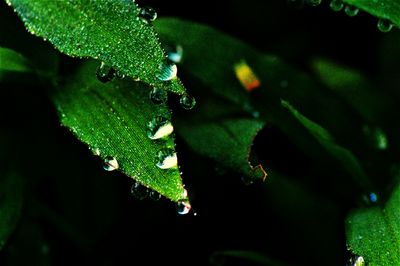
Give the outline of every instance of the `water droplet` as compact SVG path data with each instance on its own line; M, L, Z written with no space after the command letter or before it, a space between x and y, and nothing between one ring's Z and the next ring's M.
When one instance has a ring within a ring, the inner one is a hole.
M353 17L357 15L359 13L359 9L357 7L349 5L346 5L345 10L345 12L348 16Z
M157 74L157 78L162 81L166 81L176 78L178 69L175 63L169 60L165 60L160 66L159 69L159 73Z
M157 192L153 190L152 189L149 193L149 198L155 201L157 201L161 199L161 194L160 194Z
M382 18L378 20L377 26L380 31L385 33L391 31L391 30L393 27L393 25L390 20L386 19L382 19Z
M149 194L148 189L144 186L138 182L136 181L135 180L131 187L131 194L136 198L140 200L146 199Z
M191 210L191 206L188 200L181 200L177 202L176 207L178 214L183 215L188 214L190 211Z
M330 7L333 11L337 12L342 10L344 6L344 4L342 0L332 0L330 3Z
M118 169L119 167L118 161L113 157L111 156L107 156L104 160L103 166L104 170L109 171L113 171Z
M157 12L151 7L144 7L140 9L139 16L144 22L149 23L154 21L157 17Z
M97 79L101 82L105 83L110 81L114 78L115 70L111 67L102 62L98 68L97 67L96 75Z
M193 109L196 103L196 102L195 98L187 94L183 94L180 99L180 103L181 107L187 110L189 110Z
M370 202L375 203L378 201L378 197L376 193L372 192L369 194L369 198Z
M162 169L166 169L175 168L177 167L177 155L175 151L171 149L164 149L160 151L159 151L157 155L156 162L156 166Z
M154 104L159 104L166 103L168 97L167 92L166 90L157 88L153 88L150 92L150 94L149 96L151 100Z
M353 266L364 266L366 265L364 260L362 256L353 255L351 259L350 257L349 263L346 265Z
M174 129L170 121L164 117L158 116L151 121L149 122L148 127L147 135L149 138L154 140L164 138L168 136L172 133Z
M168 47L167 50L167 55L169 60L175 63L180 63L182 59L183 53L183 49L181 45L176 45L175 48L172 48Z
M126 77L126 75L120 71L116 71L115 76L120 79L122 79Z
M307 0L307 4L310 6L317 6L321 4L322 0Z

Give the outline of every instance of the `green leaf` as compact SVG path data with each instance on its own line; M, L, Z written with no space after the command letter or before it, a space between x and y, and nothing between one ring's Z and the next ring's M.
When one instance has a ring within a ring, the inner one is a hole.
M392 0L343 0L346 4L352 5L373 15L379 18L387 19L399 27L400 25L400 2Z
M361 165L357 158L347 149L337 144L329 132L324 128L309 119L302 114L290 104L286 101L282 100L281 102L282 106L288 110L298 121L301 125L305 127L309 132L327 151L330 154L340 163L354 179L365 188L367 188L371 186L370 182Z
M369 266L385 266L400 265L400 185L397 185L384 207L377 206L369 208L364 208L353 211L346 220L346 233L349 247L353 253L362 256Z
M11 49L3 47L0 47L0 78L1 80L2 75L7 72L31 72L32 70L29 65L29 62L25 57Z
M8 239L15 228L21 212L23 200L22 191L22 181L19 175L15 172L9 171L1 173L0 180L0 250L2 249Z
M41 1L7 0L8 4L13 6L24 22L28 30L33 34L44 38L51 42L54 46L67 55L79 57L90 57L98 59L111 66L120 72L134 78L139 79L146 83L178 93L183 94L185 90L180 81L176 78L166 82L160 81L157 77L165 57L157 36L150 24L139 17L140 9L133 1L120 0L114 1L88 1L84 0L72 1Z
M170 135L163 139L153 140L147 136L148 123L158 116L171 120L171 115L166 105L154 105L149 98L150 87L144 83L125 80L118 80L105 84L98 81L93 74L96 68L96 63L91 62L84 65L76 75L70 80L64 88L58 90L54 97L54 102L59 112L62 124L69 128L80 140L88 145L92 151L103 159L110 156L116 159L122 172L132 178L172 200L177 201L184 198L183 188L178 168L161 169L156 166L156 158L161 150L168 149L174 150L174 139Z

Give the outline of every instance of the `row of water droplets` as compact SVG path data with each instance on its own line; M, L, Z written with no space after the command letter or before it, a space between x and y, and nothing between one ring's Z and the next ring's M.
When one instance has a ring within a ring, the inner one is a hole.
M331 0L330 5L330 7L333 11L338 12L344 9L344 11L348 16L352 17L356 16L359 12L359 9L356 7L351 5L347 5L342 1L344 0ZM393 27L393 23L388 19L383 18L379 18L377 24L377 28L382 32L389 32ZM293 5L301 6L304 2L308 5L311 6L317 6L321 4L322 0L287 0L288 4Z
M162 62L156 75L157 79L163 82L169 81L177 77L177 68L176 64L180 63L184 49L178 44L173 50L170 46L167 52L168 57ZM157 116L148 123L147 136L153 140L160 140L165 139L172 134L174 129L169 119L161 116ZM159 151L156 155L155 165L159 168L165 170L171 169L177 167L177 155L173 148L167 147ZM157 201L161 198L160 194L135 181L131 188L132 195L139 199L150 198ZM111 81L114 77L121 78L126 76L102 62L96 72L97 79L103 83ZM153 87L149 94L149 98L153 104L158 105L165 104L169 98L166 90L155 87ZM150 7L145 7L140 9L138 18L147 24L153 22L157 17L156 11ZM183 190L182 200L178 201L176 207L179 214L186 214L190 212L191 206L188 200L188 194L186 189ZM196 100L187 94L183 94L180 99L180 104L183 109L190 110L195 106ZM117 170L119 167L118 161L113 156L107 156L104 161L103 168L107 171Z

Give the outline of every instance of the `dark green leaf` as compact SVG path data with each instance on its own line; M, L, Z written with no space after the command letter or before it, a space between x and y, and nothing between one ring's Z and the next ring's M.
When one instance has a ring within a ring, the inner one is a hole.
M62 124L69 128L81 141L87 144L94 153L99 155L103 160L110 156L115 158L118 162L120 171L174 201L184 198L182 184L178 168L162 169L156 166L158 153L162 150L168 148L174 150L174 140L171 134L163 139L153 140L148 137L147 132L149 122L160 115L170 121L171 115L166 105L154 105L149 98L150 87L143 83L126 80L116 80L107 84L99 82L93 74L96 68L96 63L87 63L67 84L64 88L59 90L53 98L60 115Z
M7 0L8 4L13 6L24 22L28 30L33 34L48 40L62 52L70 56L83 57L91 57L102 61L128 76L141 79L143 82L181 94L185 91L179 79L173 79L167 82L160 81L157 77L161 65L165 58L164 53L152 26L139 17L140 9L133 1L120 0L114 1L88 1L84 0L74 1L41 1Z
M369 13L379 18L387 19L391 21L399 27L400 25L400 2L392 0L343 0L346 4L352 5Z
M0 80L1 80L4 73L11 72L31 72L32 70L29 65L29 63L27 59L20 54L8 48L2 47L0 47Z
M363 257L366 262L371 266L385 266L400 265L400 187L398 184L384 207L375 206L375 207L359 209L352 212L347 219L346 224L346 233L349 247L353 253Z

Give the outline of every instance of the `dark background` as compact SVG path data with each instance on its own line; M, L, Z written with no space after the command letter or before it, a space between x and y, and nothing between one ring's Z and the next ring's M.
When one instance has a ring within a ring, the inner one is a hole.
M346 260L344 220L350 208L357 206L357 195L351 195L351 188L326 193L323 180L334 176L334 170L316 171L317 166L278 130L270 127L260 132L253 148L268 170L282 172L287 176L279 180L268 180L263 184L244 185L239 174L227 171L215 163L197 155L177 136L177 147L184 176L197 215L178 216L173 203L165 199L156 202L149 200L139 201L130 195L131 180L121 174L102 171L102 163L65 128L60 127L55 111L46 94L46 84L31 77L17 81L4 81L1 85L2 95L0 109L1 167L4 173L16 167L25 181L25 197L22 215L15 232L0 255L0 265L209 265L210 255L219 250L253 250L273 259L295 265L344 265ZM316 7L293 8L283 0L265 1L210 1L143 1L137 4L156 8L159 17L174 16L204 23L245 41L264 52L277 55L308 73L311 59L320 56L328 57L340 63L356 68L375 80L381 71L380 65L382 45L394 33L382 34L376 28L376 18L362 12L354 18L330 10L328 0ZM8 33L0 36L1 44L38 58L47 63L36 48L50 45L27 33L11 8L1 1L0 6L1 27ZM252 265L242 260L220 259L216 262L228 265ZM61 65L74 65L78 60L61 56Z

